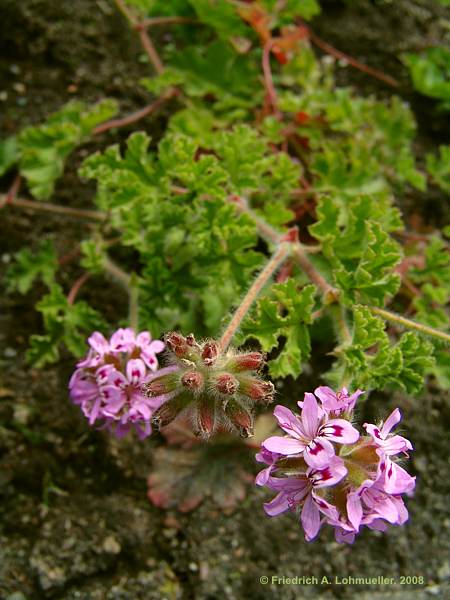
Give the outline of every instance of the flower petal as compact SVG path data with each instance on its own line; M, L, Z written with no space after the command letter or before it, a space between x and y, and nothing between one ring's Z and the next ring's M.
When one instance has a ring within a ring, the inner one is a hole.
M320 436L324 436L328 439L343 444L353 444L359 439L360 435L356 428L353 427L350 422L344 419L333 419L326 422L320 429Z
M126 373L128 381L134 385L138 385L138 384L143 382L146 374L146 368L144 362L140 359L132 359L127 362L126 369Z
M318 428L319 421L318 406L317 401L313 393L305 393L303 405L303 409L301 415L303 426L304 431L308 438L312 440L316 437Z
M281 429L290 435L296 438L304 438L305 436L300 419L290 410L284 406L278 404L275 408L273 413L276 418Z
M389 416L385 421L382 427L381 431L381 435L384 440L390 432L398 423L401 419L401 413L397 407Z
M360 526L363 514L363 510L360 495L356 492L350 492L347 496L347 501L346 506L348 518L350 522L357 531Z
M305 537L307 541L313 540L317 535L320 529L320 513L318 508L312 497L312 495L308 495L305 501L301 514L301 521L303 528L305 532Z
M266 513L270 516L276 516L288 510L290 510L291 506L288 495L284 491L278 493L272 501L268 503L264 503L263 506Z
M296 454L300 453L304 451L306 447L304 443L294 438L277 436L272 436L265 440L262 444L264 448L272 452L275 452L284 455L289 455Z
M305 462L311 467L320 469L327 466L330 462L330 458L334 456L335 452L333 445L324 437L314 439L306 448L304 454Z

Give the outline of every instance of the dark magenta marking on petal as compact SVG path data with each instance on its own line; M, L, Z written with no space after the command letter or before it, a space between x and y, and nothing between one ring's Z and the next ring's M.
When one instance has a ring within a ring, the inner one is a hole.
M374 436L381 440L382 439L379 429L375 428L374 431Z
M333 425L332 428L334 431L334 435L338 436L342 436L343 428L342 426L338 425Z
M317 498L315 500L319 507L320 506L322 508L328 508L328 505L323 501Z
M314 455L314 456L318 454L323 450L323 446L318 442L312 442L315 443L315 448L312 448L310 445L310 454Z
M323 469L325 470L320 471L320 480L323 481L327 481L327 480L332 478L332 475L329 469L330 468Z

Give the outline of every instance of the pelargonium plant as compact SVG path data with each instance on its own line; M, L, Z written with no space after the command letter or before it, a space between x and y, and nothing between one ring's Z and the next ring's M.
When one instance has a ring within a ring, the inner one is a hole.
M300 512L300 518L307 542L316 538L323 523L334 527L337 541L351 543L363 526L382 531L386 530L386 522L399 526L406 522L408 513L401 496L413 492L415 485L415 477L411 477L398 462L413 447L409 440L391 432L401 419L400 411L396 408L380 426L364 423L361 434L352 424L354 404L361 390L349 395L345 388L336 393L328 387L316 388L314 394L306 392L304 402L298 402L301 411L299 416L280 404L275 408L274 413L280 427L287 435L270 437L263 442L262 450L255 459L268 465L256 478L256 483L276 491L275 499L263 506L268 516L276 516L288 510Z
M120 328L111 337L109 341L99 332L94 332L88 339L90 348L86 357L79 361L69 383L70 396L73 402L79 406L91 425L99 422L115 432L118 437L125 435L131 428L135 428L141 440L151 434L151 420L154 412L166 400L167 396L160 395L151 399L142 393L142 386L156 377L173 370L173 368L159 369L156 355L164 350L163 342L152 339L149 333L145 331L137 334L130 328Z
M317 2L190 0L179 2L115 0L118 10L138 36L148 60L141 63L150 76L138 83L150 94L147 106L119 118L117 101L105 99L93 105L72 101L39 125L31 126L0 143L0 176L10 184L0 199L1 208L46 211L90 224L67 252L67 238L44 239L38 248L20 250L7 272L9 292L28 293L38 280L47 290L36 305L42 317L42 332L31 336L28 358L37 369L58 360L63 349L79 360L69 385L70 395L91 425L122 436L134 428L142 439L176 425L182 416L201 449L202 474L218 461L219 435L222 461L226 460L228 435L248 438L252 435L255 416L262 415L285 380L290 390L273 412L285 436L268 436L256 458L266 466L255 482L278 493L264 508L271 517L287 510L300 511L307 541L316 537L322 523L334 527L338 541L352 541L361 528L384 529L386 523L401 525L408 518L402 496L412 493L415 481L399 463L413 447L408 440L391 432L401 417L396 408L381 426L354 423L354 408L373 391L398 389L411 396L419 394L426 381L445 388L450 376L446 346L450 341L446 308L450 292L448 230L407 229L398 206L406 190L448 189L448 146L426 157L427 174L418 169L413 151L415 124L410 108L399 98L360 97L351 87L338 87L335 74L344 55L319 38L306 22L321 10ZM48 203L74 149L96 140L99 150L85 158L79 172L82 179L95 181L94 209ZM112 296L128 300L128 321L121 303L91 306L82 296L88 283L101 276ZM299 402L299 416L280 403L298 399L293 387L306 369L317 374L317 389ZM348 63L390 87L397 81L349 57ZM139 123L143 127L118 144L105 147L116 131ZM165 472L149 496L167 499L167 481L177 479ZM182 469L185 482L196 475L194 458ZM153 41L152 27L173 28ZM331 62L316 55L313 45L333 55ZM159 473L172 469L169 462L158 465ZM153 128L151 118L159 110L158 126ZM329 370L311 370L311 361ZM33 199L20 197L22 187Z

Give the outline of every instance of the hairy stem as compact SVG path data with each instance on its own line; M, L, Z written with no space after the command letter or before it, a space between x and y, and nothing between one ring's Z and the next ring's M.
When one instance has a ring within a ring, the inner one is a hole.
M85 218L100 221L104 221L107 216L104 212L85 209L80 209L62 206L50 203L19 198L15 198L12 202L8 202L8 206L24 208L33 210L47 212L80 218ZM2 205L2 201L5 199L5 195L0 195L0 206Z
M132 283L131 280L131 276L129 275L114 262L110 258L106 256L104 257L102 265L106 272L112 276L115 279L124 287L129 291Z
M257 298L264 286L290 254L292 244L287 242L282 242L278 247L264 268L259 274L247 292L241 303L234 313L233 317L223 333L219 341L219 345L222 351L226 350L230 343L235 333L241 324L244 318Z
M442 340L448 343L450 342L450 334L443 332L421 323L419 323L392 312L381 308L369 306L367 307L375 314L384 318L389 321L417 331L425 335L428 335Z
M138 332L139 322L139 290L138 283L134 274L130 277L129 298L129 323L131 328L136 332Z
M336 301L338 297L338 290L332 287L319 272L308 257L308 251L306 247L297 242L293 247L293 259L300 267L308 277L322 292L326 303L330 304ZM272 244L278 244L282 241L283 235L281 234L248 206L248 202L243 198L239 198L233 197L231 200L235 205L238 212L246 214L254 221L260 235L263 239ZM316 247L313 247L313 253L317 251Z

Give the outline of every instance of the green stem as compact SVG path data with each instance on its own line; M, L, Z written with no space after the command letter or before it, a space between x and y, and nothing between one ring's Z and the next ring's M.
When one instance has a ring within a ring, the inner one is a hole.
M139 288L137 278L134 272L130 276L120 267L107 256L103 257L103 267L108 274L109 274L126 289L129 299L129 319L130 327L133 328L137 333L139 322L139 307L138 303L139 299Z
M136 332L138 332L139 324L139 290L138 283L134 274L131 277L131 284L129 290L129 323L131 328Z
M22 198L16 198L10 202L4 202L10 207L16 207L57 214L61 214L61 215L86 219L91 219L99 221L104 221L108 215L103 212L86 209L80 209L68 207L40 201L35 201ZM2 201L5 197L0 194L0 206Z
M219 341L219 345L222 351L226 350L240 325L261 291L265 285L289 255L290 255L292 244L288 242L282 242L278 247L263 269L259 274L247 292L241 303L234 313L233 317L223 333Z
M110 257L105 256L102 265L106 272L108 273L115 279L129 292L132 285L132 278L109 258Z
M369 309L375 314L384 318L389 321L417 331L425 335L428 335L442 340L450 344L450 334L438 330L424 324L413 321L390 311L376 307L368 306Z

